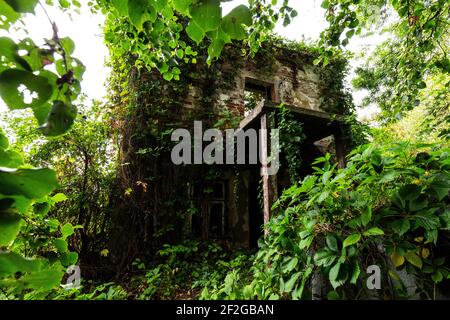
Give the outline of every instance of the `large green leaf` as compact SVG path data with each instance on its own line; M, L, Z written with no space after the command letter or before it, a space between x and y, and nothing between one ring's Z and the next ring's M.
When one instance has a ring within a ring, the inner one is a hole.
M295 269L298 263L298 258L294 257L292 259L291 257L289 261L283 268L283 273L288 273Z
M406 201L407 200L413 200L417 199L420 195L421 191L421 189L418 185L414 184L409 184L400 188L398 192L401 198Z
M188 25L186 29L186 32L190 38L196 42L198 44L202 41L205 36L205 32L192 20L191 20Z
M357 233L359 234L353 234L349 236L344 240L343 245L344 248L351 245L356 244L360 239L361 238L361 234Z
M75 119L77 114L77 110L75 106L71 104L67 104L58 100L54 102L52 107L46 118L45 123L38 128L43 132L44 135L51 136L55 136L60 135L68 131L72 125Z
M224 31L233 39L241 40L245 38L245 30L243 25L247 25L247 26L251 25L252 21L251 13L248 7L244 5L240 5L235 7L232 11L223 18L221 26Z
M338 250L338 246L337 241L335 236L331 234L328 234L326 237L326 241L328 248L335 252L339 251Z
M416 223L416 225L420 226L427 230L432 230L438 228L440 224L439 218L431 213L433 209L430 209L430 210L416 214L414 216Z
M21 154L13 150L1 150L0 148L0 167L5 167L14 168L19 166L23 164L23 159Z
M193 0L172 0L173 5L176 10L185 15L187 15L189 11L189 7L192 3Z
M217 29L221 22L221 13L220 0L202 0L198 4L191 6L190 11L192 19L195 23L198 26L205 32L211 31Z
M147 0L128 0L128 13L131 23L140 31L144 22L148 21L155 22L157 15L157 13L154 7L150 5Z
M60 260L63 266L68 267L75 264L78 260L78 253L76 252L67 252L63 254L62 254L60 258Z
M119 15L124 16L128 14L128 0L111 0L111 2L114 8L118 11Z
M33 108L41 105L47 101L51 96L53 92L52 87L48 82L48 80L44 77L35 75L31 72L17 69L7 69L0 74L0 95L10 109L21 109L29 107ZM32 99L28 104L24 100L24 93L19 91L22 86L29 90ZM34 92L38 97L32 97Z
M329 274L329 280L332 281L336 280L338 276L341 264L342 263L338 262L330 269Z
M342 262L338 262L330 269L329 274L329 278L330 282L334 289L344 284L347 280L349 275L347 266L346 265L341 263Z
M70 236L74 233L74 228L71 223L66 223L61 227L62 239L66 240L65 239Z
M395 232L402 236L410 229L410 224L408 219L403 219L396 220L390 223L390 225Z
M297 282L298 279L302 273L300 272L296 272L298 273L293 274L289 280L285 283L284 290L285 292L289 292L293 290L294 287Z
M38 0L3 0L12 8L17 12L24 13L34 13L34 9L38 2Z
M369 206L368 207L364 209L361 215L361 221L363 226L365 226L371 221L372 217L372 208L373 207Z
M38 123L40 126L44 125L47 117L49 113L52 108L52 104L48 102L47 102L38 107L33 108L33 112L34 116L38 122Z
M5 60L16 64L27 70L32 71L29 69L31 69L29 65L26 60L21 57L18 53L19 47L13 40L7 37L0 37L0 59L5 59Z
M5 20L1 19L0 20L0 28L3 29L8 29L12 23L16 21L20 18L20 14L18 13L10 6L4 1L0 1L0 16L3 16Z
M26 274L17 281L19 285L28 288L39 290L49 290L59 286L61 282L62 278L64 274L61 270L43 270L42 271L36 272L30 274Z
M355 262L354 264L354 268L351 276L350 283L355 284L356 284L357 281L359 277L361 270L358 262Z
M13 169L9 170L3 167L0 171L0 194L13 196L16 195L21 195L29 199L38 199L48 194L59 185L54 171L48 168L36 169L20 168L22 169Z
M8 140L4 133L3 132L3 131L0 127L0 149L4 150L8 148L9 144Z
M21 220L20 216L12 213L0 211L0 247L6 246L13 241L16 237L20 229Z
M11 252L0 252L0 276L4 276L13 275L18 272L35 272L40 270L42 262L41 260L33 260L25 258L18 254Z
M317 265L326 267L331 265L336 259L337 257L335 252L326 249L322 249L322 250L317 251L315 255L314 256L314 260Z
M59 253L66 253L68 250L68 245L65 239L58 238L53 240L53 245L55 246Z
M436 194L439 201L441 201L447 196L448 196L450 189L450 182L448 178L448 176L442 175L441 175L436 178L433 181L430 185L431 189L433 189Z
M374 227L367 230L362 234L365 236L369 236L384 235L384 231L382 229L375 227Z
M0 193L0 202L3 203L8 203L8 206L7 206L1 209L12 209L21 213L24 214L27 212L33 200L25 197L22 195L12 195L8 196L2 195Z
M415 253L411 251L410 251L405 254L405 256L406 260L413 265L420 269L421 267L422 269L422 259Z
M74 42L71 38L67 37L63 37L65 38L60 38L60 40L59 41L66 55L72 55L75 49L75 44Z

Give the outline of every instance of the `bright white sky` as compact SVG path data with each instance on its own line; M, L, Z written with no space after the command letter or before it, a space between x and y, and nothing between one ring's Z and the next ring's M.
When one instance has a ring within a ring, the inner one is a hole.
M52 7L47 7L47 11L52 20L56 22L61 37L68 36L73 39L76 45L74 56L80 59L86 66L82 88L88 99L102 99L106 93L106 88L104 84L108 74L108 69L104 66L108 54L107 49L103 42L101 27L104 18L100 15L95 15L90 12L86 0L82 2L81 14L74 13L70 16ZM276 31L283 36L290 39L299 40L303 38L313 40L318 39L320 32L326 28L327 24L324 18L324 9L320 8L321 0L291 0L289 4L298 11L298 15L288 27L277 26ZM37 6L35 15L28 15L25 20L29 35L37 44L42 44L42 35L46 35L49 39L52 35L51 26L41 7ZM364 39L353 39L348 48L355 52L360 50L367 44L371 49L383 38L377 37L372 37ZM237 5L246 4L248 0L234 0L234 1L222 3L224 15ZM373 108L368 110L361 110L357 113L362 117L371 114L377 110ZM19 40L27 36L22 32L16 31L11 35ZM357 91L354 95L356 103L361 100L363 93ZM0 99L0 111L4 111L6 107ZM0 31L0 36L6 34ZM352 65L356 64L355 60Z

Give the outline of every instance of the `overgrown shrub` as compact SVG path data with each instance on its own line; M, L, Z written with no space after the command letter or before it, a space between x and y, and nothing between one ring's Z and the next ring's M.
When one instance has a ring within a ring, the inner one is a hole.
M375 296L379 298L406 298L416 294L424 298L434 298L436 285L449 277L449 269L445 264L445 253L438 253L438 244L442 246L450 226L449 193L450 187L450 148L434 145L415 145L406 142L380 147L370 144L359 147L350 153L347 166L343 169L337 169L335 164L331 164L329 155L315 160L315 174L308 176L285 191L275 205L279 213L273 217L267 226L269 233L256 256L251 271L234 275L234 279L253 278L249 284L235 287L232 291L227 291L225 296L252 299L311 298L318 281L311 279L325 279L325 284L319 287L319 294L327 292L328 298L364 298L375 297L366 288L367 270L368 265L378 265L382 271L381 278L382 286ZM417 289L415 293L407 292L399 273L405 273L414 280ZM210 297L222 291L216 289Z

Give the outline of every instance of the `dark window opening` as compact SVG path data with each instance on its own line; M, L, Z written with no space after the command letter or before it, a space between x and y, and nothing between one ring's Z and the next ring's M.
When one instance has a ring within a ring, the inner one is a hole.
M223 238L226 233L226 202L225 181L217 181L219 182L203 183L196 183L189 185L189 194L192 202L195 206L199 214L195 217L193 217L192 226L192 234L197 237L206 234L208 238ZM208 230L202 230L202 228L206 228Z
M262 100L266 100L271 101L272 99L272 91L273 85L269 84L261 83L255 80L249 79L245 79L244 98L244 117L251 113L251 111L255 108L260 104Z

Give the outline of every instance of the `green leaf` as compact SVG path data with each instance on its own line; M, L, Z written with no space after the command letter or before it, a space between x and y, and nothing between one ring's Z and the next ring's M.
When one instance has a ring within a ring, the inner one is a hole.
M337 241L335 236L331 234L328 234L326 237L326 241L328 248L330 248L332 251L337 252L338 250L338 246Z
M61 202L67 200L67 196L65 194L61 193L58 193L53 196L52 197L51 199L56 203Z
M350 281L351 284L356 284L357 281L359 277L361 270L359 264L356 262L355 261L354 268Z
M76 117L77 113L77 108L71 104L67 104L62 101L56 100L47 116L45 123L38 128L44 135L49 136L57 136L63 134L69 130L73 123Z
M78 253L74 252L65 252L60 258L61 263L66 267L76 264L78 260Z
M68 251L68 246L67 242L63 239L62 238L58 238L53 240L53 245L55 246L59 253L64 253Z
M11 213L4 212L0 211L0 247L7 246L15 239L20 229L22 219L18 215Z
M178 49L176 52L176 56L180 59L182 59L184 55L184 51L182 49Z
M35 260L27 259L16 253L10 252L0 252L0 276L4 276L13 275L18 272L34 272L40 270L42 262L41 260Z
M337 291L333 290L327 293L327 299L330 300L339 300L340 298L340 297Z
M19 46L11 39L7 37L0 37L0 59L2 60L6 60L10 62L15 63L19 66L26 70L31 71L31 69L29 65L26 60L21 57L18 52L19 50Z
M62 278L64 274L62 271L56 270L45 270L25 275L17 281L26 288L29 288L39 290L49 290L59 286L61 282Z
M405 256L406 260L413 265L420 269L422 268L422 261L420 257L415 253L411 251L410 251L405 254Z
M112 0L111 2L113 6L118 12L120 16L126 16L128 13L128 0Z
M289 280L285 283L284 290L286 292L291 292L293 289L298 279L302 273L300 272L296 272L298 273L293 274Z
M310 246L314 238L314 235L310 235L300 241L299 244L299 249L303 250L304 249L308 249Z
M157 15L156 11L153 6L151 6L147 0L128 0L128 14L131 22L138 30L142 30L142 26L144 22L148 21L155 22Z
M34 213L38 215L43 217L46 216L49 211L50 211L51 207L49 203L50 202L44 201L46 202L40 202L34 203L33 208Z
M253 287L250 285L246 285L243 289L243 294L245 299L250 299L254 298Z
M5 0L6 3L13 9L17 12L24 13L34 13L34 9L38 2L38 0Z
M0 167L3 167L14 168L24 164L23 159L21 154L15 151L11 150L1 150L0 148Z
M0 74L0 95L10 109L23 109L29 107L33 108L41 105L47 101L52 96L53 90L47 79L41 76L37 76L30 72L16 69L7 69ZM28 104L23 100L26 98L23 93L18 90L24 86L30 93L32 99ZM37 95L37 97L33 97L33 93Z
M410 229L410 223L408 219L402 219L394 221L390 224L390 225L395 232L402 236Z
M248 26L252 24L252 18L251 13L248 7L244 5L240 5L236 7L222 19L221 27L225 33L227 33L232 39L241 40L245 38L245 30L243 26L244 25Z
M330 192L327 190L326 190L322 192L317 199L317 203L321 203L328 197Z
M72 55L75 49L75 45L74 41L70 38L69 37L65 37L60 39L60 43L66 55Z
M47 117L52 107L52 104L47 102L38 107L33 108L33 112L34 116L38 122L38 123L40 126L44 125Z
M0 149L3 150L7 149L9 145L8 139L7 138L4 133L2 129L0 127Z
M217 29L221 22L221 15L220 0L204 0L190 7L191 19L199 27L205 32L211 31Z
M188 36L198 44L202 41L205 36L205 32L192 20L191 20L188 25L186 29Z
M360 239L361 238L361 234L357 233L359 234L353 234L349 236L344 240L343 245L344 248L357 243Z
M393 252L391 255L391 259L395 267L398 267L404 264L405 258L397 253L398 252Z
M174 8L179 12L185 15L187 15L189 12L189 7L192 3L193 0L172 0Z
M430 185L431 189L434 190L437 195L438 200L441 201L448 195L450 188L450 182L444 178L440 177L437 177Z
M437 271L433 273L431 277L434 282L437 283L441 282L443 280L443 276L441 272L439 271Z
M399 189L398 193L403 200L405 201L409 200L413 200L417 199L420 195L421 191L421 189L418 185L414 184L409 184L404 186Z
M438 228L440 224L439 218L429 213L425 212L423 213L415 214L414 216L416 223L416 225L420 226L427 230L432 230Z
M384 231L379 228L375 227L371 228L367 230L362 234L365 236L369 236L384 235Z
M213 59L219 57L225 44L225 42L221 39L214 39L211 43L208 48L208 63L209 65L212 60Z
M414 212L415 211L419 211L427 207L428 206L428 202L426 198L426 196L422 195L417 198L417 199L410 201L409 207L410 211Z
M298 258L294 257L289 260L289 261L283 268L283 273L288 273L295 269L298 263Z
M366 209L362 212L361 219L362 225L365 226L371 221L372 217L372 208L373 207L369 206L365 208Z
M74 232L74 228L71 223L66 223L61 227L62 239L67 239L67 237L71 236Z
M0 194L9 195L21 195L29 199L39 199L48 194L58 186L55 172L52 170L47 168L37 169L10 169L2 168L0 171L0 181L2 182L0 185Z
M5 20L0 19L0 28L4 29L8 29L12 23L16 21L20 18L20 14L15 11L14 10L14 9L5 2L4 1L0 1L0 16L6 17L5 18Z
M383 174L379 180L380 184L381 183L389 182L393 180L399 175L397 171L393 170L383 173Z
M338 277L341 264L342 263L338 262L330 269L329 274L329 280L331 281L335 281Z
M327 267L331 265L336 259L337 257L335 253L335 252L326 249L322 249L322 250L317 251L315 255L314 256L314 261L315 261L317 265Z

